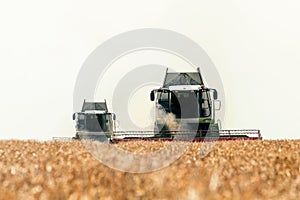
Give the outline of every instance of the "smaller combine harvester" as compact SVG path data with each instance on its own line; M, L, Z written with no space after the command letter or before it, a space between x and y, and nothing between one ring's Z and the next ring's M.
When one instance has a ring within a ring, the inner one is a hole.
M76 122L76 134L74 139L92 139L96 140L105 141L110 140L111 137L116 128L115 127L116 125L115 120L116 118L114 113L108 112L106 101L102 102L87 102L85 99L84 101L81 112L74 113L73 118Z

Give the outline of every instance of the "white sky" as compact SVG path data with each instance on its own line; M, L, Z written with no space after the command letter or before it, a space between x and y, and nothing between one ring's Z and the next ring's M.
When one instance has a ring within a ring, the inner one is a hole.
M74 136L74 125L71 119L73 102L73 91L77 75L85 59L97 46L114 35L137 28L158 28L169 29L183 34L195 41L204 49L213 61L222 78L226 97L226 114L223 128L260 128L265 139L274 138L299 138L300 126L300 94L298 90L300 83L299 77L300 67L300 28L299 24L300 14L300 2L296 0L239 0L210 0L177 1L173 0L154 0L150 1L132 0L120 1L112 0L108 1L90 0L85 1L71 0L54 0L50 1L32 0L23 1L19 0L0 1L0 89L1 93L0 104L1 114L0 139L49 139L53 136Z

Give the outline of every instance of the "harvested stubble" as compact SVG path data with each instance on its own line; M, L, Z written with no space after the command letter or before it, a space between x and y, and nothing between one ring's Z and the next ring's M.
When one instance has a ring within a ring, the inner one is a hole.
M192 143L183 156L168 167L158 171L142 174L133 174L114 170L101 163L88 152L80 141L62 142L55 141L47 142L25 141L0 141L0 199L297 199L300 195L300 140L260 141L217 141L214 148L204 159L199 157L202 143ZM164 144L157 142L136 141L129 143L118 143L119 147L132 151L143 153L161 148Z

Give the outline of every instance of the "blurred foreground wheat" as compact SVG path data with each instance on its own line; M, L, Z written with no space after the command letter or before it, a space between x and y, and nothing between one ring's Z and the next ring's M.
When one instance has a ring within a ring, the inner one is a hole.
M168 167L158 171L144 174L133 174L114 170L101 163L88 152L80 141L62 142L55 141L47 142L25 141L0 141L0 199L126 199L298 199L300 195L300 140L260 141L218 141L213 150L204 158L199 157L202 143L192 143L184 155ZM136 141L116 144L121 148L133 152L143 153L160 148L166 145L159 142L141 142Z

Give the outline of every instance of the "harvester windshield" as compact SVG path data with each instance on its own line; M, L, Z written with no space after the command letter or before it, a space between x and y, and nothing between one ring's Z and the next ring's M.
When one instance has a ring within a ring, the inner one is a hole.
M99 114L79 113L78 112L77 129L78 131L82 131L99 132L111 132L113 131L112 126L113 128L113 123L111 115L113 115L111 113Z
M188 91L180 90L171 91L169 90L164 90L166 91L162 91L158 92L158 104L159 104L163 107L165 111L169 113L170 112L174 114L176 118L190 118L209 117L211 114L211 104L209 96L209 92L205 90L204 91L192 90L186 90Z

